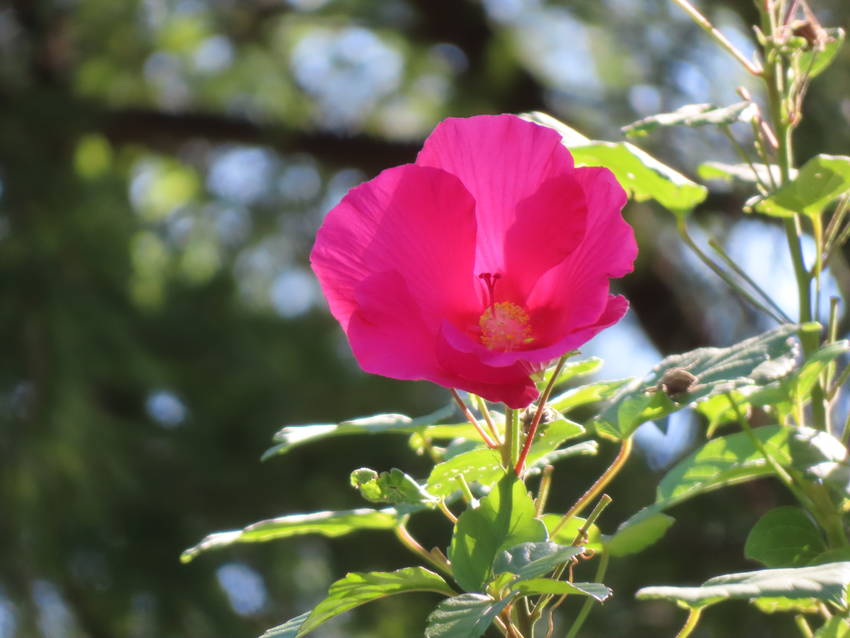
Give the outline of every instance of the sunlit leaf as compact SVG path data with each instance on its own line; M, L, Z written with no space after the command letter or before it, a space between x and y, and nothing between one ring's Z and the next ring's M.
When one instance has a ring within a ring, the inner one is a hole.
M607 142L590 140L563 123L544 113L533 112L520 115L530 121L552 128L561 134L565 146L569 148L577 165L605 167L612 171L621 185L638 201L653 199L666 208L678 214L685 214L707 197L707 188L692 181L629 142Z
M337 537L362 529L393 529L398 523L398 513L393 509L379 510L363 508L354 510L326 511L305 514L294 514L257 522L242 529L215 533L208 535L198 544L184 551L181 555L181 561L187 563L203 552L228 546L237 543L264 542L277 539L308 534L318 534L328 537Z
M513 590L523 595L549 594L558 595L570 594L587 596L603 603L613 593L610 588L600 583L594 583L572 582L542 578L537 578L519 581L512 586Z
M747 183L753 183L760 182L768 185L781 182L781 171L778 165L767 165L762 163L746 164L748 163L732 164L710 161L700 165L697 170L698 176L704 180L719 180L730 181L735 180ZM797 171L793 170L792 177L796 175Z
M620 525L614 534L604 539L604 551L615 557L625 556L642 551L662 538L670 526L675 522L674 518L651 508L645 508Z
M661 599L674 601L691 608L703 608L727 599L738 599L755 600L761 598L813 599L842 606L846 606L846 592L850 579L850 562L839 562L815 566L795 568L765 570L724 575L710 579L698 587L649 587L639 590L635 596L639 599Z
M262 460L286 453L299 446L337 436L391 433L402 434L422 433L434 439L442 439L460 437L477 438L477 434L472 426L468 424L432 425L436 422L453 415L454 408L450 406L428 415L414 419L402 414L382 414L349 420L334 424L317 424L286 426L279 430L274 436L275 445L263 453Z
M751 601L757 609L764 613L818 613L818 600L811 598L807 598L791 599L783 597L764 597Z
M416 505L436 503L438 499L429 493L412 478L399 469L394 468L388 472L378 473L368 468L361 468L352 472L350 476L351 485L358 490L363 498L372 503L388 503L394 505Z
M305 612L281 625L269 629L262 634L259 638L295 638L311 612Z
M519 579L528 579L542 576L552 571L559 565L564 563L584 551L584 547L567 546L549 542L526 542L504 551L497 555L493 564L493 574L508 572L515 574Z
M390 572L376 572L350 573L330 586L327 596L315 606L297 633L299 637L305 635L329 619L366 603L393 595L412 592L430 591L452 597L456 592L438 574L421 567L409 567Z
M850 190L850 156L833 156L821 154L814 157L805 163L795 178L782 186L774 193L756 204L755 210L768 215L779 217L789 217L797 213L813 216L820 215L827 206L838 197Z
M629 436L642 423L662 417L716 395L741 388L762 386L790 373L794 367L797 348L793 336L797 330L796 325L783 325L759 336L751 338L726 348L702 348L686 353L668 357L655 367L647 377L635 380L623 386L614 396L611 402L594 421L600 434L619 439ZM671 398L658 386L666 373L679 369L686 370L696 377L696 383L689 390Z
M624 380L605 381L597 382L570 389L550 399L549 404L552 408L561 412L565 413L580 406L598 402L609 398L622 386L631 379L622 379Z
M729 125L736 122L747 122L752 120L758 108L752 102L745 101L724 107L718 107L711 104L692 104L683 106L673 112L654 115L644 118L622 128L623 132L630 137L638 137L645 136L656 128L680 125L691 127L698 127L706 125Z
M581 527L585 524L585 519L580 517L573 517L554 534L550 531L561 521L561 515L552 513L548 513L543 515L542 519L550 533L552 542L562 545L572 545L576 540ZM587 540L579 544L594 551L600 551L602 548L601 539L602 535L598 527L594 523L587 529Z
M825 30L827 36L823 45L803 52L799 55L797 66L798 72L807 74L811 78L816 76L825 71L834 60L838 52L841 48L844 42L845 36L845 31L841 28L830 28Z
M839 616L834 616L815 632L814 638L850 638L850 621Z
M559 385L576 377L583 376L594 373L602 367L603 361L597 357L590 357L580 360L569 360L565 362L555 381L555 385ZM541 390L547 386L551 379L556 366L549 367L537 383Z
M772 470L759 449L745 431L714 438L670 469L661 480L656 491L655 510L664 509L703 493L770 474ZM787 467L793 462L789 442L794 430L788 427L774 425L753 428L753 435L773 458L781 465Z
M457 477L463 476L467 483L477 483L483 486L489 486L495 484L505 473L499 452L486 448L479 448L462 453L434 466L428 479L425 488L429 493L439 497L447 497L461 487Z
M535 510L533 501L527 492L524 484L510 473L484 498L476 508L470 507L461 514L455 527L448 555L452 565L455 579L465 591L481 592L492 573L492 566L495 559L501 552L521 543L546 541L548 534L543 522L535 518Z
M758 561L767 567L796 567L808 565L815 557L826 549L822 536L817 526L805 511L797 507L783 506L771 510L764 515L749 532L743 552L747 558Z
M498 601L489 596L476 593L467 593L449 599L440 603L437 607L428 617L425 632L425 638L479 638L487 630L494 619L512 601L511 596Z

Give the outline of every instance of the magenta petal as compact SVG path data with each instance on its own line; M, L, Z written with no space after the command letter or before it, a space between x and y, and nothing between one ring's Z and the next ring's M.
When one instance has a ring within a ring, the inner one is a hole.
M477 272L505 272L505 242L508 231L516 220L520 202L537 192L542 184L552 178L570 173L573 169L572 156L562 145L560 135L550 129L526 121L512 115L466 117L466 119L449 118L438 125L426 141L416 160L416 165L438 167L458 177L475 200L478 225L478 242L475 267Z
M637 251L632 228L624 221L620 212L626 201L625 193L609 170L604 168L577 168L574 175L584 191L588 210L585 236L581 243L563 263L550 270L538 280L527 302L535 324L543 325L550 334L566 334L574 328L595 323L608 304L609 278L620 277L632 270Z
M558 342L543 350L561 351L559 355L578 348L604 329L618 322L628 312L629 302L621 295L609 295L604 309L601 315L591 324L575 329Z
M439 169L408 165L385 170L372 180L350 191L337 207L330 211L318 235L311 256L311 262L334 315L346 331L352 314L358 309L355 294L358 283L375 274L393 271L400 274L423 320L436 330L443 319L476 312L478 308L478 287L473 275L476 228L473 200L458 179Z
M397 272L386 272L369 276L357 286L356 297L357 309L351 316L348 325L347 334L354 355L361 367L368 372L398 379L429 379L439 383L443 375L436 356L436 335L422 318L420 312L403 279Z
M504 403L513 408L522 408L532 402L538 395L536 386L529 376L531 369L523 361L516 361L506 366L491 366L483 362L480 356L480 345L473 342L446 321L437 340L437 356L443 368L453 379L453 386L479 395L490 401Z
M532 195L517 205L517 218L508 231L506 239L505 256L507 277L513 286L525 293L519 301L524 302L525 298L541 275L554 266L562 262L579 246L585 235L587 210L584 190L571 174L548 180Z

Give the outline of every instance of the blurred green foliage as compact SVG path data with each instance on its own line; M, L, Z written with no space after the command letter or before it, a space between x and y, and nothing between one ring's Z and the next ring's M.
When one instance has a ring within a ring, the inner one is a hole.
M357 369L306 268L306 255L323 214L352 185L386 167L412 160L423 136L445 115L549 110L595 139L620 139L619 125L690 102L732 103L735 85L749 82L665 0L383 0L35 0L13 0L0 7L0 492L0 637L253 636L311 606L346 570L399 568L411 561L382 531L335 542L311 539L226 550L181 567L178 554L207 533L286 513L361 506L347 476L357 467L421 469L425 465L397 439L337 440L261 464L257 460L281 424L331 421L385 410L421 414L446 400L439 388L368 377ZM716 573L747 568L739 547L753 521L780 498L770 485L752 484L681 507L667 541L626 560L610 582L617 594L588 625L588 635L651 636L670 634L678 621L665 606L635 602L631 594L646 582L699 583ZM710 342L715 335L687 295L691 282L662 232L672 221L645 202L628 209L642 248L638 271L622 284L646 333L663 353ZM850 51L843 49L836 64L814 83L799 142L800 156L844 152L850 146ZM433 599L424 596L383 602L320 635L416 636ZM652 153L692 174L710 150L725 161L714 134L671 129L653 137ZM654 475L634 461L615 487L609 528L652 500ZM780 636L777 629L732 604L704 620L706 635ZM572 475L557 478L553 502L568 507L612 451L604 448L599 459L576 458ZM751 1L703 2L720 27L746 44ZM741 206L734 190L710 197L700 212L705 223L720 223ZM824 25L847 25L850 9L844 0L815 3ZM446 543L425 521L416 532L436 545ZM701 508L725 515L705 524ZM730 314L744 332L751 316Z

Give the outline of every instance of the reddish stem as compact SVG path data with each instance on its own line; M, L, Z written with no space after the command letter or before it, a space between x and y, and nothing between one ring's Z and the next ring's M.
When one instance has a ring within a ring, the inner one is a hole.
M514 471L517 476L521 476L524 466L543 414L545 410L545 406L557 381L559 375L568 356L563 356L559 361L546 388L540 398L536 412L528 430L522 451L514 468Z
M454 389L450 389L453 398L467 419L475 428L488 448L494 449L500 446L497 443L493 441L480 425L477 420Z

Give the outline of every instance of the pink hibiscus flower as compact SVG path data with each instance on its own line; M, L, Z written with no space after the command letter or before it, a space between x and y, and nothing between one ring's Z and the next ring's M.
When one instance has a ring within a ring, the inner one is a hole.
M609 295L609 279L630 273L637 251L631 227L620 217L627 195L606 168L576 168L558 133L509 114L445 120L429 136L415 163L389 169L350 191L326 217L310 256L334 318L340 322L361 367L368 372L398 379L431 381L446 387L462 389L515 408L525 407L539 395L530 375L619 320L629 307L624 297Z

